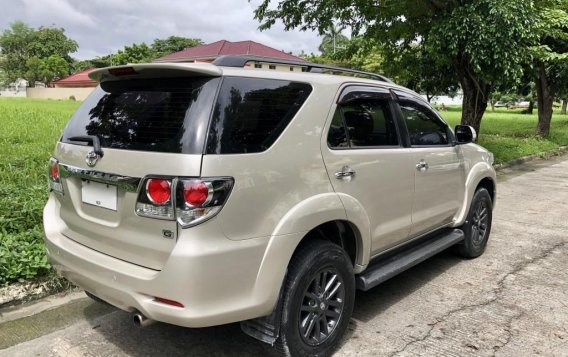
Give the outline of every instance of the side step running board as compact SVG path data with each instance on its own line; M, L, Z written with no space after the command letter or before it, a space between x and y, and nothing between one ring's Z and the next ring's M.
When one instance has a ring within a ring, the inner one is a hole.
M442 233L431 238L426 241L386 259L370 265L364 272L356 277L356 283L357 289L366 291L393 277L402 272L420 263L442 251L460 242L464 239L464 234L462 230L458 229L453 229Z

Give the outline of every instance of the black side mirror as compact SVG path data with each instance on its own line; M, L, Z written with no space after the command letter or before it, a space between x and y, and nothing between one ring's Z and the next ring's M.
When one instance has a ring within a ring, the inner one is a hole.
M465 144L473 142L475 142L477 138L477 135L475 130L473 127L465 125L457 125L455 128L455 133L456 139L458 144Z

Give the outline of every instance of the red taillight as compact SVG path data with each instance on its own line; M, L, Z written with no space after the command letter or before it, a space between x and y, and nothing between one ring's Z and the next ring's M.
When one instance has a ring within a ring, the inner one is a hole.
M146 184L146 191L148 199L153 203L157 205L162 205L170 201L171 197L171 184L169 180L161 179L149 179Z
M231 191L234 183L233 179L229 177L187 178L162 178L155 177L145 179L142 188L139 192L135 210L138 216L169 220L177 220L182 228L187 228L198 224L213 217L221 210Z
M59 164L58 160L52 157L49 161L48 172L49 179L48 180L48 185L50 190L63 195L63 187L60 175Z
M58 182L60 177L59 174L59 166L57 160L51 160L50 163L50 169L49 173L50 175L50 179L55 182Z
M208 201L210 193L210 189L205 182L197 180L190 181L184 181L183 192L185 203L193 207L198 207L202 205Z
M177 307L184 308L184 306L182 303L164 298L156 297L155 296L154 301L162 303L169 305L175 306Z

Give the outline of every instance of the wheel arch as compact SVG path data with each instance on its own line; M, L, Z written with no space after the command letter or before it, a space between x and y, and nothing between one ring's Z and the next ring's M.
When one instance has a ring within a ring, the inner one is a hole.
M465 185L465 189L462 207L454 218L454 227L458 227L463 224L467 216L474 194L479 187L483 187L488 190L492 201L493 207L495 206L496 196L496 173L492 166L485 162L480 162L471 168L468 174Z
M278 299L280 289L285 278L288 266L294 254L300 246L313 239L327 240L344 248L353 262L355 274L362 271L368 262L370 249L369 226L368 219L361 206L352 199L348 200L337 193L333 192L313 196L301 202L290 210L279 222L270 237L258 271L252 298L262 300L266 310L273 309ZM355 216L359 221L349 220L349 216Z

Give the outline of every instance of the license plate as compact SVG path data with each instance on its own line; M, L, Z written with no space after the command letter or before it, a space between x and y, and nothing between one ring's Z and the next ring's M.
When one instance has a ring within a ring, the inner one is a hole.
M117 211L117 188L116 186L90 181L82 181L82 202L88 204L103 208L112 210Z

